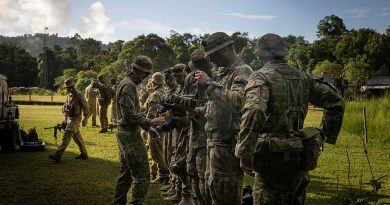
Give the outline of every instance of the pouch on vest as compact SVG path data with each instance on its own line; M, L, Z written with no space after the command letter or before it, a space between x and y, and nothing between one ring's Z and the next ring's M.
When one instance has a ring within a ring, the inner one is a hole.
M254 154L254 167L257 172L260 172L266 170L276 170L309 171L315 169L317 165L318 157L320 153L323 142L320 131L316 128L309 127L301 130L295 134L283 136L277 136L269 134L263 134L258 138Z

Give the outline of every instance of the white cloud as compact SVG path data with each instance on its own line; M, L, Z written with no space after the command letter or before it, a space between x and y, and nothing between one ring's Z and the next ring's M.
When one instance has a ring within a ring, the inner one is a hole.
M93 3L89 8L89 12L87 17L82 16L82 18L83 22L78 25L77 28L69 32L69 36L71 36L75 33L79 33L83 38L85 37L89 37L106 42L114 40L112 39L112 35L115 31L115 30L114 26L110 24L110 19L105 13L105 9L102 3L98 1L98 2Z
M71 0L63 0L59 1L49 0L0 0L0 6L1 10L0 15L0 29L2 33L7 35L17 33L30 33L43 32L45 26L48 27L51 33L62 33L65 29L65 27L69 24L69 20L70 6Z
M348 18L354 19L367 17L371 11L371 9L366 7L367 8L354 8L349 10L343 11L341 12L341 16Z
M244 19L257 20L271 20L277 17L278 16L270 15L253 15L241 13L223 13L219 15L231 16Z

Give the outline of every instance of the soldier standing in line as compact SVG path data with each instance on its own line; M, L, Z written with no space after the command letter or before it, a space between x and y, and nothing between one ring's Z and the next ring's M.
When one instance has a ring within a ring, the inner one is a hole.
M304 136L318 136L317 141L325 137L327 143L335 144L341 127L344 109L344 103L342 98L332 87L313 79L307 74L289 66L284 60L287 50L281 37L274 34L267 34L258 39L257 46L255 53L264 64L262 68L251 75L245 90L247 100L244 107L240 133L236 149L236 156L240 158L241 167L245 170L256 172L254 190L253 189L254 204L259 205L267 204L278 205L297 205L304 204L305 198L305 190L310 180L307 170L301 166L301 154L294 155L286 149L284 153L277 155L281 152L269 152L260 156L254 154L256 147L263 147L257 143L266 142L265 147L271 147L267 140L278 138L278 143L282 143L285 136L294 136L298 133L308 133ZM314 128L309 132L308 128L302 129L308 109L308 102L325 109L320 131ZM290 142L290 146L296 145ZM310 170L315 169L311 166Z
M189 151L187 159L187 172L191 178L192 189L195 195L199 205L211 204L211 201L207 200L205 178L206 166L207 144L206 133L204 128L206 121L206 117L200 115L196 116L190 115L190 126L189 133L190 137L189 142ZM197 107L205 106L207 99L205 95L206 86L201 86L197 84L197 79L195 79L195 70L201 70L205 72L212 78L211 66L205 55L205 51L202 49L196 49L191 54L191 60L188 64L190 69L194 70L188 74L185 80L183 94L186 95L193 96L193 98L196 102ZM191 105L186 104L182 106L191 109ZM182 103L191 103L183 101Z
M188 137L189 121L188 116L174 116L177 121L176 127L173 131L173 137L176 141L176 144L174 154L170 163L170 167L175 167L177 178L175 187L176 193L170 197L164 199L174 202L178 202L179 205L191 203L192 192L190 179L186 171L186 157L188 153L188 149L189 135ZM172 73L174 78L178 85L177 94L182 95L184 88L184 82L187 75L185 71L186 65L181 63L175 65L172 69Z
M164 124L164 118L158 118L151 120L147 118L141 113L140 108L139 98L137 90L137 85L141 83L146 77L152 73L152 62L147 56L137 56L131 65L132 69L120 83L116 93L118 121L118 130L116 134L119 148L120 166L120 171L116 180L113 204L126 204L127 200L127 194L132 184L134 185L132 192L132 199L131 204L142 204L146 195L148 190L150 174L149 165L146 148L140 132L140 128L149 132L152 137L159 137L158 132L153 128Z
M90 116L92 116L92 126L97 126L96 122L97 106L97 100L98 92L96 89L92 88L92 86L95 82L97 80L92 80L90 84L90 85L87 86L85 90L85 97L88 103L90 110Z
M195 74L199 84L208 86L205 93L209 100L204 107L195 109L196 114L204 115L207 119L205 129L207 136L207 156L206 177L209 193L212 200L212 204L221 205L235 205L241 203L243 183L243 172L240 167L240 161L234 154L234 148L236 143L236 139L240 129L240 113L245 101L244 94L244 90L248 79L252 72L252 68L243 62L236 54L234 48L234 43L226 33L218 32L210 35L202 44L209 59L218 66L223 68L213 81L204 71L198 70Z
M98 89L99 91L99 96L98 100L100 108L99 107L99 111L100 123L101 125L99 133L104 133L108 132L108 117L107 115L108 107L110 104L113 97L113 92L111 88L107 85L106 85L103 74L98 75L98 82L95 82L92 87Z
M89 111L89 107L87 102L85 98L82 93L75 88L74 83L72 79L68 79L64 82L68 95L66 101L63 108L63 112L65 116L66 127L64 133L62 140L62 144L58 148L55 154L49 155L49 158L57 162L59 162L71 139L72 138L78 146L81 153L79 156L75 157L75 159L88 159L88 156L84 141L80 133L79 126L82 122L82 126L86 126L88 122ZM83 114L84 118L82 121L82 115Z
M116 125L117 123L117 113L116 100L114 96L113 95L111 102L111 115L110 122L112 125ZM111 89L114 90L111 92L116 93L116 90L118 85L117 84L117 79L114 77L113 76L110 80L110 84L112 85Z
M153 162L157 166L152 166L151 175L151 183L161 183L165 184L168 183L169 177L169 170L163 155L163 143L164 139L162 133L160 133L160 138L156 139L149 136L149 148ZM165 93L164 88L165 83L163 73L157 72L152 75L151 80L151 84L153 91L146 101L144 106L146 111L146 115L148 119L152 119L157 118L159 114L157 109L159 104L164 100Z

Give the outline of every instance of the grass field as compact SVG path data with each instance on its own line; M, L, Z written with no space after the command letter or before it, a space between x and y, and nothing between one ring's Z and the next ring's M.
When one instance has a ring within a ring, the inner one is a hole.
M52 136L52 131L43 129L62 121L61 106L20 106L20 124L26 130L32 127L36 127L41 139L47 143L47 150L43 152L35 152L25 153L21 152L0 154L0 204L111 204L116 176L119 170L117 145L114 132L99 134L97 128L93 128L89 125L80 129L85 141L90 158L87 162L73 159L80 153L73 140L64 155L61 163L56 164L48 159L47 155L53 153L56 148L55 141ZM320 157L318 168L311 172L311 182L307 190L307 205L346 204L339 199L348 192L356 193L371 190L370 186L362 184L370 181L371 177L360 136L355 133L350 133L343 129L338 142L336 146L325 145L324 151ZM375 132L371 132L370 141L367 147L375 178L390 174L390 145L387 140L376 136ZM151 184L145 204L156 204L163 205L168 203L163 200L159 193L159 185ZM323 113L318 109L310 111L306 121L306 126L318 126ZM379 194L390 197L390 176L383 179L383 188L379 190ZM250 176L245 176L245 184L252 184L253 180ZM350 163L350 173L346 152L348 148ZM368 112L369 119L374 117L372 112ZM346 120L354 120L347 113ZM381 202L390 202L390 199L381 199ZM358 112L354 118L362 118ZM59 143L63 133L59 133ZM390 121L387 116L387 126ZM348 183L348 172L350 176Z
M31 101L40 102L64 102L66 98L66 96L57 95L53 95L53 100L51 96L43 96L31 95ZM13 100L18 101L30 101L30 97L27 95L12 95Z

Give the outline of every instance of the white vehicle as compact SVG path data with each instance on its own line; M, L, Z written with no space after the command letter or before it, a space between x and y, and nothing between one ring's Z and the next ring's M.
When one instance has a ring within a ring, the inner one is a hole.
M11 101L10 96L9 90L7 82L7 77L0 74L0 146L2 152L10 152L14 151L17 144L20 144L20 129L18 121L19 115L19 110L17 105Z

